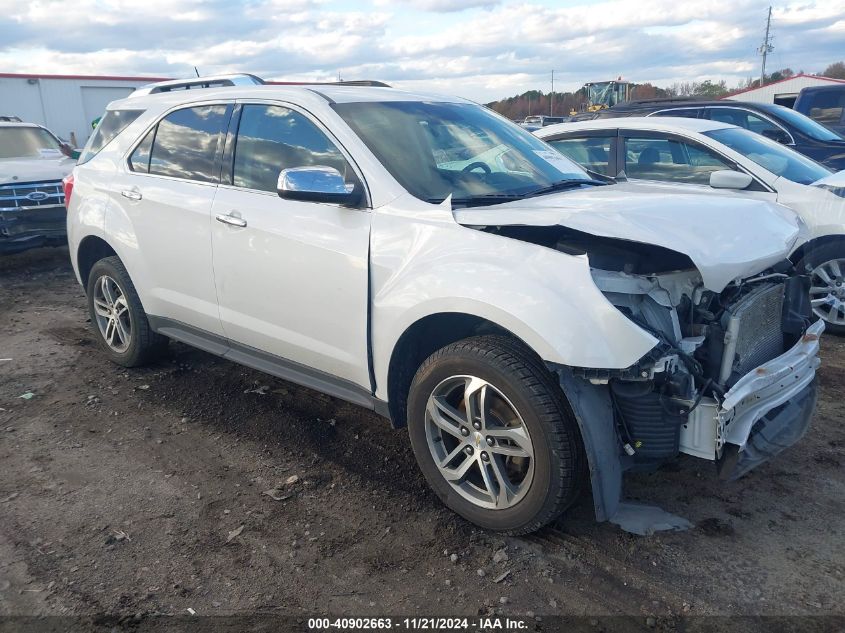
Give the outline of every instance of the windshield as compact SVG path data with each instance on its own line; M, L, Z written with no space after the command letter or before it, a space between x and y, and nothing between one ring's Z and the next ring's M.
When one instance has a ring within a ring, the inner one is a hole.
M410 193L421 200L438 203L452 195L455 203L489 203L531 195L553 186L576 186L591 179L583 169L525 130L481 106L469 103L407 102L369 102L334 104L335 109L397 181Z
M35 127L15 127L0 127L0 159L19 158L62 158L59 141L43 128Z
M810 184L830 174L829 170L812 160L777 142L745 129L737 128L726 128L704 132L705 135L718 141L776 175L801 184Z
M778 105L767 105L763 109L782 119L799 130L802 133L814 139L822 141L844 141L843 137L833 131L801 113L786 107Z

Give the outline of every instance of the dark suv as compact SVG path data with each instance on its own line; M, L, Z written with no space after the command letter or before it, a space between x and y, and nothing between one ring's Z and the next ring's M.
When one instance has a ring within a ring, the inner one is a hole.
M845 133L845 82L830 86L815 86L802 89L794 105L794 109L840 134Z
M735 125L754 131L788 146L836 171L845 169L845 139L837 133L796 111L780 105L724 100L670 99L629 102L593 113L578 115L577 120L601 118L641 116L671 116L707 119Z

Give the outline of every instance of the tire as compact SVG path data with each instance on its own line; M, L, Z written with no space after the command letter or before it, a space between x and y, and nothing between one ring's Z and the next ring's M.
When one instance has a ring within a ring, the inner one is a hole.
M146 364L161 356L167 347L168 339L152 331L148 319L129 275L119 258L112 256L100 260L94 264L89 275L86 289L90 317L98 342L108 358L113 362L124 367L134 367ZM108 308L110 299L114 312ZM103 283L107 284L107 290L104 289Z
M429 484L444 504L463 517L482 528L511 535L526 534L537 530L556 518L572 504L585 487L585 456L577 424L558 383L539 358L518 342L503 336L480 336L462 340L440 349L423 362L412 381L408 401L408 424L411 443L418 463ZM447 478L464 472L453 484Z
M838 293L838 300L845 302L845 247L838 243L828 243L812 249L806 253L796 265L797 270L805 272L811 276L811 287L821 288L829 286L831 293ZM816 318L822 318L825 322L826 332L841 336L845 335L845 315L840 316L838 323L825 316L825 312L831 312L823 307L818 309L814 306L814 314ZM840 286L830 285L815 272L825 265L838 260L839 279L833 279L832 271L826 267L824 269L833 282L843 284ZM811 301L826 297L824 292L820 290L815 293L811 290Z

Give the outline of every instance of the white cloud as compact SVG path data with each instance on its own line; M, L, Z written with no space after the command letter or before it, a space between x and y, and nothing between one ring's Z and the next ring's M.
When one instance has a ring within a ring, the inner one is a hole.
M196 64L204 74L243 71L278 80L324 80L336 77L380 79L416 90L455 93L483 102L533 88L548 89L551 68L555 68L556 88L573 90L588 81L624 75L627 79L665 84L683 80L726 79L730 86L758 72L759 59L755 51L761 40L767 5L760 0L704 0L694 3L671 0L602 0L566 7L507 0L371 0L374 11L345 0L246 0L236 5L227 0L75 0L72 12L62 0L0 0L0 65L6 72L187 76ZM845 0L805 0L776 8L773 17L775 51L768 66L818 71L843 57L842 38L845 31Z

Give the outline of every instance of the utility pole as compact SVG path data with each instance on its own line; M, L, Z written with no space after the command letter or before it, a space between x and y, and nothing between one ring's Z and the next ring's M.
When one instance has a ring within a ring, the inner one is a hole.
M765 36L763 44L759 47L758 51L762 56L762 63L760 83L760 87L764 86L765 79L766 61L768 53L772 52L774 48L771 44L770 28L771 22L772 7L770 6L768 10L768 14L766 26Z
M553 112L554 108L554 69L551 72L551 82L550 105L550 110L549 117L554 116Z

